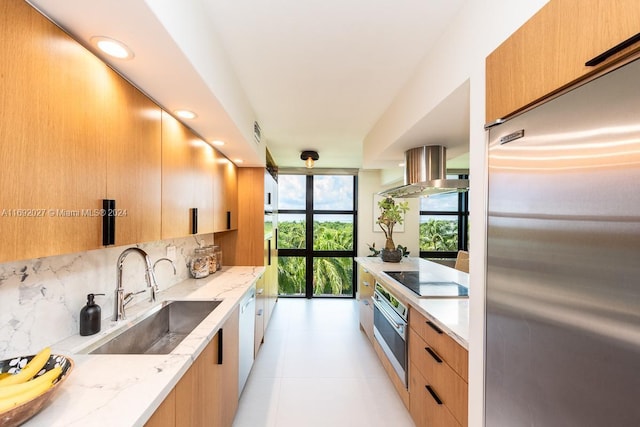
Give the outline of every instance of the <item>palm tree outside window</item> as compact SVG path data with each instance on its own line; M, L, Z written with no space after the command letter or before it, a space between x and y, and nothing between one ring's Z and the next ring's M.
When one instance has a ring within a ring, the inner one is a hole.
M291 175L279 173L278 232L278 256L279 292L280 296L315 297L346 297L353 298L355 294L355 276L354 261L356 242L356 199L357 177L353 175Z

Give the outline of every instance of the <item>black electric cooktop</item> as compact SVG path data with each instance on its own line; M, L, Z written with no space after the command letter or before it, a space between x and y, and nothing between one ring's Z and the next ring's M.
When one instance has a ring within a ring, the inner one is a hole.
M468 297L468 288L452 281L441 281L433 280L425 275L421 276L419 271L383 271L388 275L421 297L444 297L463 298Z

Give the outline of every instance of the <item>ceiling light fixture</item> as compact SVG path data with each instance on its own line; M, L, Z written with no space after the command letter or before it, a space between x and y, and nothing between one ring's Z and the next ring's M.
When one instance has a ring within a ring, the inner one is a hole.
M128 46L121 42L117 40L108 37L102 36L95 36L90 39L90 42L100 50L106 54L110 56L115 58L128 60L134 58L134 53Z
M305 167L309 169L314 167L314 162L318 160L319 158L319 154L315 151L303 151L301 154L300 158L305 161Z
M175 110L174 112L178 117L186 119L194 119L198 116L193 112L188 110Z
M213 140L211 143L216 146L224 146L225 144L225 142L220 140Z

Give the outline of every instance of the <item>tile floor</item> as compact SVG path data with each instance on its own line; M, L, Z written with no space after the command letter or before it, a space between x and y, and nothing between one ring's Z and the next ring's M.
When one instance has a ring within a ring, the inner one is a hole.
M358 305L356 300L312 299L290 299L281 298L278 302L265 336L265 341L259 352L240 400L239 407L233 426L238 427L391 427L414 427L413 422L387 376L371 344L359 328Z

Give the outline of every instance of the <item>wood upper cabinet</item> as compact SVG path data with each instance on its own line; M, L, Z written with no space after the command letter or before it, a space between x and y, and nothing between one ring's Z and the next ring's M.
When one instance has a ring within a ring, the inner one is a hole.
M106 198L115 200L115 245L122 245L159 240L161 235L161 109L133 86L125 82L119 90L112 93L112 104L127 108L115 108L110 117L103 117L110 130L110 139L107 144L107 191Z
M102 247L102 200L106 198L116 199L116 206L123 214L116 219L116 245L159 238L159 222L158 209L160 201L159 108L102 62L25 2L20 0L7 0L0 3L0 52L13 52L10 60L0 61L0 89L3 101L0 107L0 171L0 233L4 242L0 247L0 262L78 252Z
M233 162L217 151L215 151L214 174L214 231L218 232L237 229L238 225L238 185L237 168Z
M162 233L162 239L182 237L193 233L193 209L197 209L197 234L214 232L214 211L213 206L214 164L215 160L214 149L207 144L184 125L169 114L163 110L162 115Z
M634 44L595 66L585 66L586 62L640 32L640 7L637 0L552 0L537 13L492 53L486 59L486 123L506 117L574 83L582 78L599 71L624 57L640 49L640 42Z

